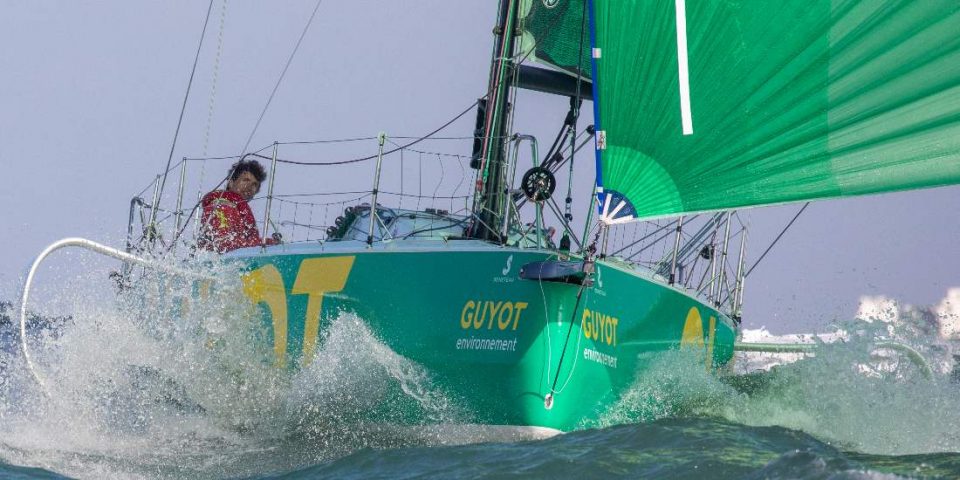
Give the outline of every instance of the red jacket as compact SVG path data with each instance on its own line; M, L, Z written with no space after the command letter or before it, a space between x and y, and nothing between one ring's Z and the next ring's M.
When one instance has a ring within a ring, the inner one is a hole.
M272 238L265 243L261 239L257 228L255 218L246 200L239 194L231 191L215 190L205 195L202 200L201 232L198 242L198 247L207 250L223 253L244 247L259 246L263 244L275 244Z

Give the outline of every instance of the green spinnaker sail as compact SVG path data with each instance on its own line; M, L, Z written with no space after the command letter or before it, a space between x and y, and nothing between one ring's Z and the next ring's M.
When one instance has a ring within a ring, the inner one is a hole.
M562 71L587 78L591 77L591 46L589 21L584 16L586 6L583 0L522 0L521 12L523 35L520 50L526 58L550 65ZM532 55L528 49L533 49Z
M550 57L558 66L577 58L580 28L566 32L567 43L547 39L562 33L535 23L580 24L573 18L550 19L549 14L564 5L567 16L586 11L591 18L595 110L598 139L598 196L605 221L616 222L686 213L921 188L960 183L960 3L955 0L590 0L585 10L582 1L535 1L525 25L526 32L547 31L539 57ZM681 82L682 37L685 33L688 82ZM688 92L688 134L684 133L683 91Z

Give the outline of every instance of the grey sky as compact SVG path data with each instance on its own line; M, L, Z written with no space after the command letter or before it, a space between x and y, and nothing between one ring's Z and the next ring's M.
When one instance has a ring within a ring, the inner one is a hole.
M0 191L0 299L12 299L20 273L43 247L61 237L81 236L120 246L130 201L165 165L207 5L204 1L136 2L4 1L0 7L0 158L7 180ZM318 15L251 145L258 148L275 141L373 136L382 130L391 135L421 135L445 122L484 93L496 3L488 1L322 1ZM959 285L960 189L951 188L813 204L748 281L744 314L747 327L766 325L778 332L804 330L853 316L860 294L886 294L910 303L936 303L950 286ZM175 157L209 155L239 154L315 3L311 1L265 2L235 1L227 3L219 73L211 109L211 82L222 8L219 0L215 4ZM517 100L517 130L539 136L542 143L550 143L566 109L566 99L527 94ZM752 210L751 259L756 258L799 206ZM313 170L277 176L291 191L305 191L308 187L333 188L349 179ZM371 153L375 146L369 143L330 156L337 159ZM473 113L444 134L471 135ZM204 188L212 188L225 166L208 169ZM457 144L458 153L469 154L466 145ZM583 199L590 193L582 187L576 194ZM210 111L209 139L205 141Z

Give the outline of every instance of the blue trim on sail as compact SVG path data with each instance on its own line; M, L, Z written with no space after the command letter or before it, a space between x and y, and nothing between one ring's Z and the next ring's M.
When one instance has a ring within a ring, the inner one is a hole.
M597 71L597 59L593 53L596 46L596 25L594 9L594 0L588 0L590 40L591 42L591 64L594 122L595 132L601 132L602 128L600 121L600 99L598 86L599 82ZM596 187L595 193L597 197L597 201L598 214L602 214L605 197L603 190L603 180L602 173L601 152L597 144L597 133L594 136L595 145L596 177L595 181Z

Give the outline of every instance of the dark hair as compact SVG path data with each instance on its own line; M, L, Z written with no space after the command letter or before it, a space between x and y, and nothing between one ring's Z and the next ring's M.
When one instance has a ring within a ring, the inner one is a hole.
M256 160L241 160L232 165L230 172L230 180L236 180L245 172L249 172L255 177L258 182L262 183L266 178L266 174L262 165Z

